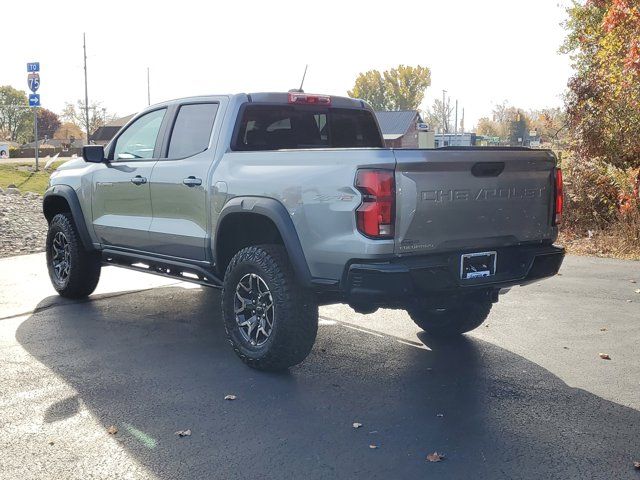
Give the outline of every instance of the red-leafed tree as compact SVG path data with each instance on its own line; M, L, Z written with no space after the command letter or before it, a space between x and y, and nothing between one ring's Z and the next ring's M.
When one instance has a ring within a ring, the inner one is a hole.
M561 50L570 54L576 74L570 79L566 102L569 125L573 134L575 151L579 158L604 161L609 164L623 168L640 167L640 6L637 0L588 0L583 4L575 2L568 10L569 18L566 24L569 34Z
M61 125L61 122L57 114L49 110L43 108L39 108L37 113L38 131L39 138L42 139L46 137L52 139L55 133Z

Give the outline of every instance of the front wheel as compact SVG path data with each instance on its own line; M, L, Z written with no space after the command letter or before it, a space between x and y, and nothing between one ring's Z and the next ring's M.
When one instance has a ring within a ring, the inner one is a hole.
M454 305L449 306L442 308L412 307L407 310L413 321L423 330L427 333L436 337L443 337L456 336L470 331L480 326L489 315L492 305L491 300L477 300L461 300Z
M279 245L246 246L233 257L226 270L223 284L222 307L226 333L237 355L250 367L265 370L282 370L302 362L311 350L316 338L318 323L318 308L311 293L299 285L283 247Z
M90 295L95 289L99 280L101 268L101 257L99 252L85 250L81 242L77 230L70 213L61 213L54 216L49 225L46 243L46 255L49 274L52 285L61 296L69 298L81 298Z

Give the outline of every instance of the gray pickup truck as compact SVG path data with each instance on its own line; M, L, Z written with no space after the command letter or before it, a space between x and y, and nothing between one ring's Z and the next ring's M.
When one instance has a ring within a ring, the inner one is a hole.
M565 251L554 245L562 212L562 178L552 151L517 148L458 148L395 150L385 148L374 114L363 100L298 92L193 97L151 106L130 120L107 146L85 146L82 159L65 163L53 175L42 206L49 226L46 248L50 279L61 296L76 298L90 295L97 285L102 265L113 265L197 283L222 289L222 313L228 338L242 361L257 369L279 370L300 363L310 352L317 333L318 305L345 302L358 312L369 313L381 307L406 309L417 325L433 336L457 335L471 330L483 323L500 292L557 274Z

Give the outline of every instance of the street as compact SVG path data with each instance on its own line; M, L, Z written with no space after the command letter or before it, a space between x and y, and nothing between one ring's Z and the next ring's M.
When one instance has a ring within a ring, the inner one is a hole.
M435 341L420 331L403 311L383 310L363 316L342 305L322 307L319 334L313 351L304 363L282 374L260 373L241 364L224 337L219 291L111 267L104 268L97 292L87 301L70 302L57 296L49 284L43 254L0 259L0 479L136 478L153 479L402 479L425 478L454 479L639 479L632 461L640 461L640 293L638 262L568 256L558 277L504 294L484 326L456 341ZM436 451L446 455L444 462L428 463L425 455ZM174 432L189 429L192 435L179 438ZM609 353L611 360L600 359L599 353Z

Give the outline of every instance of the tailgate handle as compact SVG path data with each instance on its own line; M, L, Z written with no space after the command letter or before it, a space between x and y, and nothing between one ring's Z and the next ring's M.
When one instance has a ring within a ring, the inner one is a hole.
M472 174L477 177L496 177L500 175L504 169L505 165L504 162L479 162L474 165L471 170Z

